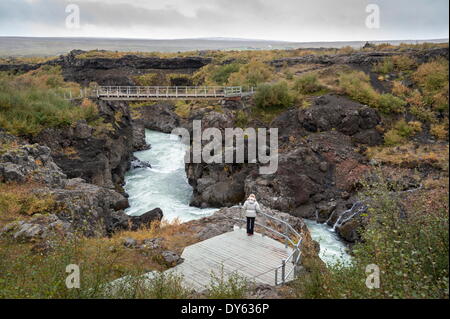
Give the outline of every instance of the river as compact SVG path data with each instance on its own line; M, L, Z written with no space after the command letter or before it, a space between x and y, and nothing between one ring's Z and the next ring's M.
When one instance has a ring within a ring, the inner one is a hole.
M157 207L161 208L164 214L164 218L169 221L177 219L184 222L212 215L218 209L204 209L188 206L192 193L192 188L188 182L185 171L184 158L186 147L179 139L164 133L146 130L146 142L152 146L149 150L137 152L133 154L140 160L151 164L152 168L139 168L130 170L125 177L125 190L128 194L130 206L125 212L130 215L140 215ZM344 261L350 260L345 250L345 244L341 242L337 236L330 227L311 221L305 220L313 238L320 243L321 249L320 256L327 264L334 263L337 259L342 257Z

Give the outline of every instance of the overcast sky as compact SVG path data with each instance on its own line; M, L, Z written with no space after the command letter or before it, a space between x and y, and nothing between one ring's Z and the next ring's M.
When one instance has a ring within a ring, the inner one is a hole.
M419 39L448 38L449 8L449 0L188 0L80 0L76 1L60 0L0 0L0 36L79 36L168 39L177 38L228 37L279 40L305 42L316 41L331 41ZM80 28L67 28L66 23L66 6L71 3L77 4L80 10ZM373 29L366 27L367 7L370 3L379 5L380 13L380 27Z

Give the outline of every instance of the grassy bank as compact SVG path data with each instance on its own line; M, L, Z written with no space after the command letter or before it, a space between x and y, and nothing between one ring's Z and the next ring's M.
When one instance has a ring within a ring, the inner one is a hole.
M12 134L20 136L37 134L44 129L50 127L60 127L67 126L79 120L84 119L89 121L95 118L97 114L97 109L95 104L86 99L80 103L75 104L68 100L64 99L64 92L71 90L74 92L81 90L78 84L69 82L65 82L62 76L60 67L56 67L44 66L37 70L16 76L10 75L4 72L0 74L0 127L1 127Z

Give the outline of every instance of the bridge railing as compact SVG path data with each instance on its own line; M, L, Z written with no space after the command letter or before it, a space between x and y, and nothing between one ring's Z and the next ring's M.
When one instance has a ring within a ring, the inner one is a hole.
M256 221L255 220L255 224L280 237L284 239L285 245L287 249L290 245L293 250L290 255L286 258L281 260L281 264L274 271L275 281L275 285L284 284L288 280L289 276L293 275L293 277L296 277L300 266L301 256L301 244L303 238L300 233L287 222L283 220L270 215L260 211L259 215L260 214L273 221L281 225L282 230L278 230L271 227L267 225L262 224ZM286 271L286 266L290 261L294 266L288 271ZM239 218L233 218L244 223L247 220L241 217ZM241 209L242 209L242 206L237 206Z
M99 86L96 91L97 98L113 98L117 99L148 98L210 98L233 97L242 96L243 90L241 86L228 87L222 86Z

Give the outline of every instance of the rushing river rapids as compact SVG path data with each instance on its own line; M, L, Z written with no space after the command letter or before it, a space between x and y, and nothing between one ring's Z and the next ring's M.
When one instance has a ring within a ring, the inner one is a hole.
M146 142L151 145L151 149L133 154L140 160L151 164L152 168L136 168L129 171L125 178L125 189L129 196L130 207L126 212L130 215L139 215L158 207L162 209L165 219L171 221L177 218L184 222L212 215L218 209L201 209L188 205L192 194L192 189L187 180L184 162L185 146L180 140L173 138L168 134L146 130ZM320 243L321 249L320 257L327 263L331 263L342 257L345 262L350 258L345 251L345 246L330 227L311 221L305 220L313 238Z

